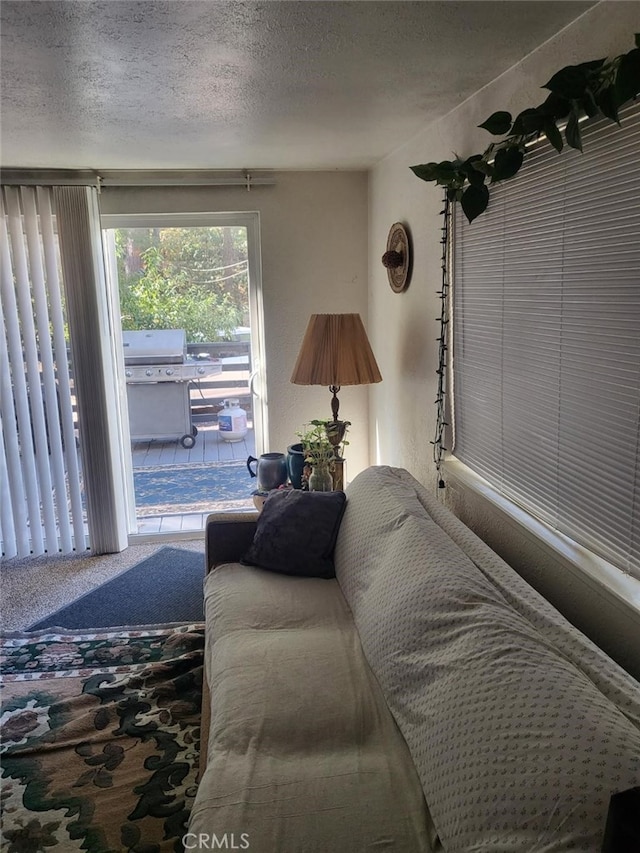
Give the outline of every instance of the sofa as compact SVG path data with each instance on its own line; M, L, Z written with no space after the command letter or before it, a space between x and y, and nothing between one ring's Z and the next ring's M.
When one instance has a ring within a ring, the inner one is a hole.
M190 819L190 838L206 850L215 842L257 853L357 853L443 851L545 851L631 851L637 825L612 823L610 803L640 787L640 685L576 629L405 470L378 465L361 472L346 489L346 501L332 535L323 534L336 577L313 577L300 562L299 537L313 535L314 523L296 523L295 574L288 564L286 514L274 525L268 516L269 496L262 514L213 514L207 521L205 599L206 641L201 776ZM259 536L282 549L282 566L259 567L254 553Z

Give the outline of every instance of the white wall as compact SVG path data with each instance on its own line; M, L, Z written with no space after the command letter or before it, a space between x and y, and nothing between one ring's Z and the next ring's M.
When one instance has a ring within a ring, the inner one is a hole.
M427 486L436 484L429 441L433 438L435 413L437 353L439 302L436 293L441 284L441 190L414 177L410 165L468 155L485 149L492 137L476 127L496 110L508 110L513 114L541 102L546 95L540 88L561 66L629 51L634 45L634 33L640 29L640 3L604 2L590 10L576 22L448 115L396 150L373 170L370 180L370 239L369 326L371 340L385 381L370 390L370 437L373 461L405 467ZM562 611L602 646L640 675L640 657L637 640L640 629L640 614L620 608L619 602L580 578L570 577L554 559L536 549L483 500L458 485L447 493L453 509L534 585L539 587ZM414 249L413 277L408 290L399 296L391 291L380 258L385 250L388 230L394 221L403 221L412 233Z
M331 418L330 394L327 388L292 385L289 380L309 317L313 313L359 313L367 326L367 176L365 172L284 172L274 174L275 186L256 186L250 192L238 187L196 187L104 188L101 197L101 213L210 212L258 211L260 215L269 426L265 450L285 452L288 445L297 441L296 431L313 418ZM339 396L341 417L352 422L346 456L348 479L368 465L368 389L364 387L343 388Z

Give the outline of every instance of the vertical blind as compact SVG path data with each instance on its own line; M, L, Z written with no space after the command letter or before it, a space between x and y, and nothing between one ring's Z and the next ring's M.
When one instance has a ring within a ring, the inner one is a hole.
M109 299L104 260L99 207L95 187L57 186L53 188L67 304L67 312L73 357L84 474L88 528L93 552L98 554L120 551L128 546L128 520L124 454L130 450L123 445L125 435L120 424L121 409L116 366L116 339L122 336L117 302Z
M0 196L0 397L0 417L3 438L0 448L0 533L3 554L8 557L78 550L86 547L79 459L77 454L71 383L53 212L51 190L41 187L4 187Z
M493 188L489 209L469 226L456 210L453 256L453 387L455 418L454 455L492 484L499 492L547 524L624 570L640 578L640 106L637 102L620 111L621 127L604 120L588 122L583 131L584 153L565 149L560 155L543 139L532 147L517 177Z

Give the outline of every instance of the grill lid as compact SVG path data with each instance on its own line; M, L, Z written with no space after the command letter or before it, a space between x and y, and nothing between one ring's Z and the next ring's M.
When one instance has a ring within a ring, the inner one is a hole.
M184 330L137 330L135 331L123 331L123 341L125 365L152 364L182 364L186 359L186 334Z

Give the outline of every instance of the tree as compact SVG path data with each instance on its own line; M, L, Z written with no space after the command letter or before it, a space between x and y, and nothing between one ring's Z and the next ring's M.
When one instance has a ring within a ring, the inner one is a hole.
M122 324L123 329L184 328L189 342L215 341L229 339L234 329L242 323L248 312L248 274L246 229L242 227L219 227L165 228L141 228L117 229L115 235Z

